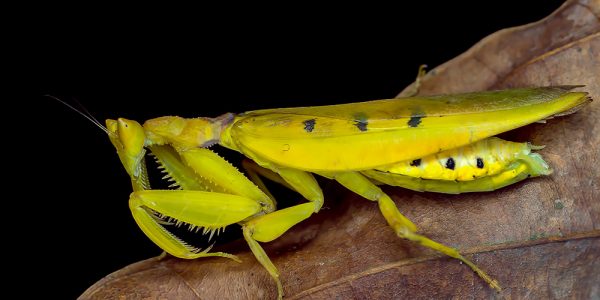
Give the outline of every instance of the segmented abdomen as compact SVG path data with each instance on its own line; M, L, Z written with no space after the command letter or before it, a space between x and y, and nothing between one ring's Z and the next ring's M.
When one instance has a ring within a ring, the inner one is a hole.
M497 174L504 170L508 165L519 157L528 155L531 151L531 145L527 143L519 143L507 141L495 137L491 137L466 146L444 151L418 159L410 161L405 161L378 168L377 170L414 177L426 179L443 180L470 181L474 179Z

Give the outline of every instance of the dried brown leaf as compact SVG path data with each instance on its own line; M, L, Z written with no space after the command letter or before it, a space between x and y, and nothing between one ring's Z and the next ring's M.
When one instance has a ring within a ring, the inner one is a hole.
M504 291L498 295L468 269L456 261L397 238L381 216L376 205L347 192L327 193L329 207L274 242L264 245L280 272L287 299L368 298L428 298L471 297L600 298L600 173L598 169L600 137L598 124L600 112L600 1L570 1L544 20L529 25L503 30L487 37L463 54L431 71L423 80L421 94L451 93L522 86L585 84L585 89L596 101L576 114L523 128L505 134L506 138L548 146L541 152L556 171L550 176L530 180L493 192L451 196L428 193L419 193L391 187L385 188L405 215L419 225L423 233L436 240L457 247L502 284ZM128 298L194 298L211 299L234 298L276 298L275 286L269 276L244 247L237 247L242 264L224 259L203 259L190 261L168 258L160 261L154 258L131 265L106 277L91 287L82 295L81 299Z

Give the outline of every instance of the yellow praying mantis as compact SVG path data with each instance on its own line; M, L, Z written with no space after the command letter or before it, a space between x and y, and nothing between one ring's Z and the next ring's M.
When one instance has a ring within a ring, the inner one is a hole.
M456 250L417 233L417 226L400 213L392 199L377 186L383 184L397 186L419 191L454 193L490 191L518 182L526 178L552 174L552 170L534 150L541 148L530 144L505 141L493 136L503 132L553 117L572 113L591 101L585 92L571 92L575 86L556 86L423 97L414 97L325 106L258 110L237 114L228 113L215 118L186 118L167 116L148 120L142 124L124 118L106 120L106 131L125 169L130 176L133 189L129 202L134 219L144 233L158 246L171 255L186 259L215 256L239 260L236 256L227 253L196 249L167 230L163 225L184 224L197 231L212 235L235 223L241 225L244 238L256 258L276 282L279 299L284 295L277 269L259 243L272 241L322 208L324 196L313 174L334 180L368 200L376 202L384 218L398 236L457 259L466 264L493 288L500 290L499 284ZM302 195L308 201L280 210L259 177L264 177L284 185ZM153 190L150 186L144 159L148 150L155 156L160 166L178 189L172 190ZM208 148L215 144L238 151L255 163L245 164L248 177Z

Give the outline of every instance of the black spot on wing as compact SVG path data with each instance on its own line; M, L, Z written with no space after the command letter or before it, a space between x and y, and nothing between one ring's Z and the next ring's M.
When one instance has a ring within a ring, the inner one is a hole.
M303 121L304 126L304 130L307 132L311 132L313 131L315 127L316 121L315 119L311 119Z
M484 163L482 159L483 158L477 158L476 161L477 168L483 169L482 168L484 167Z
M419 116L412 116L408 122L407 124L411 127L417 127L421 122L422 116L418 115Z
M421 159L415 159L417 160L413 160L410 164L410 166L416 167L420 166L421 163Z
M361 132L367 131L368 122L365 120L355 120L354 126L355 125Z
M446 162L445 166L447 169L454 170L455 168L455 162L453 158L448 158L448 160Z
M358 112L353 115L354 119L354 124L361 132L367 131L368 122L368 118L366 114L363 112Z

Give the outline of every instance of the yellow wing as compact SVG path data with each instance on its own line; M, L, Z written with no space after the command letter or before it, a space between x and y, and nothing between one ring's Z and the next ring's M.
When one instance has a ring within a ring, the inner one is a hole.
M238 116L228 132L225 145L239 150L257 160L308 171L327 171L364 170L416 158L461 146L559 114L571 112L590 101L586 93L568 92L573 86L519 89L440 96L383 100L328 106L273 109L247 112Z

